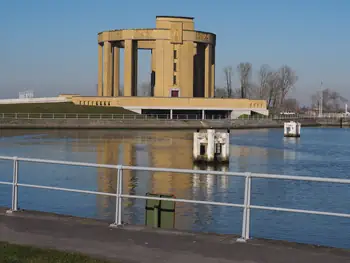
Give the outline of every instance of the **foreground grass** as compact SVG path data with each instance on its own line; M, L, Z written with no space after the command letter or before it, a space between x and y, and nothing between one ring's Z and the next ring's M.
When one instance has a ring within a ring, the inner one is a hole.
M125 109L121 107L112 107L92 106L76 105L71 102L62 102L60 103L34 103L12 104L0 104L0 113L93 113L98 114L103 113L126 114L136 114L133 112Z
M0 242L0 263L52 263L69 263L71 262L78 263L82 262L87 263L107 263L107 261L104 261L90 258L79 254L71 253L66 253L53 250L41 249L30 247L25 246L11 245L7 243Z

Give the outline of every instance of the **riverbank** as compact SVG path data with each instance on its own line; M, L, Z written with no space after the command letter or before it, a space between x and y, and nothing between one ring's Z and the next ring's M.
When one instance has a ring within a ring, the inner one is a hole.
M221 129L245 129L268 128L281 128L286 120L261 119L251 120L238 119L234 120L153 120L140 120L106 119L22 119L4 118L0 120L0 129L172 129L206 129L210 128ZM312 127L323 126L340 127L340 120L336 119L297 119L304 127ZM343 120L343 126L348 126L348 122Z
M5 209L0 209L0 241L21 245L27 245L49 249L54 248L61 251L76 252L99 258L133 263L140 262L146 263L161 262L197 262L205 263L220 262L224 263L233 262L253 262L257 263L264 262L275 263L280 262L289 263L296 262L303 263L310 262L329 263L333 262L342 263L349 262L350 251L341 249L320 247L279 241L259 240L250 240L246 243L238 243L235 236L229 235L222 235L191 233L148 229L143 227L128 226L121 228L111 228L107 223L95 220L70 217L38 212L23 211L10 214L6 214Z

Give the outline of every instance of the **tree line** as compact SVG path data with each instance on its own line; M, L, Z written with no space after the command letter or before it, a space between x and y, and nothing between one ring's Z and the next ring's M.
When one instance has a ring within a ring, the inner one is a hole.
M295 88L298 78L295 71L289 65L283 65L277 69L272 69L268 64L261 65L258 71L253 72L252 64L248 62L243 62L238 64L235 69L231 66L226 66L223 70L224 82L223 87L215 86L215 97L226 98L241 98L266 100L267 108L272 112L291 111L296 112L300 110L300 105L297 99L288 96L291 90ZM322 100L323 112L338 112L342 111L347 100L337 92L330 89L324 89L314 93L311 97L311 105L308 107L303 107L303 111L310 110L318 110ZM141 83L138 87L138 96L151 96L151 83L147 81ZM233 81L235 77L239 79L239 87L234 87Z
M253 79L253 71L252 64L248 62L243 62L238 64L235 71L232 66L228 66L223 69L225 82L224 87L215 87L215 97L243 98L254 99L259 99L266 100L268 109L277 109L282 110L295 100L287 98L288 93L294 88L298 78L295 72L291 67L284 65L276 70L267 65L262 65L256 74L257 78ZM241 87L235 88L233 86L232 80L236 73Z

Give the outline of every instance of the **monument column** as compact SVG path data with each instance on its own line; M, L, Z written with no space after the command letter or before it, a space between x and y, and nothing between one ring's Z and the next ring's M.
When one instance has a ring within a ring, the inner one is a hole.
M120 76L120 51L119 47L115 44L113 47L113 91L112 95L115 97L119 96Z
M212 68L212 46L209 44L207 44L205 48L205 68L204 72L205 78L204 93L204 97L207 98L211 97L211 92L212 80L211 82L212 74L211 72Z
M111 43L107 41L108 42L104 42L104 60L103 79L103 96L112 96L112 48Z
M137 85L137 42L132 40L125 40L124 43L124 76L124 96L134 96L136 95Z
M138 48L137 41L132 41L132 55L133 63L132 68L133 66L132 77L133 82L132 91L132 96L137 96L137 89L138 83L137 85L138 69Z
M212 51L211 62L211 78L210 97L212 97L212 99L215 95L215 46L211 46Z
M103 96L103 47L99 42L98 45L98 90L97 95L99 96Z

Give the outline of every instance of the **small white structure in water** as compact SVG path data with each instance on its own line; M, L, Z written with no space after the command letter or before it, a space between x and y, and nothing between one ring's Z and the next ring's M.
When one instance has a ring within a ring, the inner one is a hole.
M200 132L198 131L194 133L193 138L193 158L195 162L218 162L224 163L229 161L229 132L217 132L213 129L208 129L207 132Z
M297 122L291 121L289 122L284 123L284 137L300 137L301 129L301 124Z

